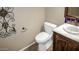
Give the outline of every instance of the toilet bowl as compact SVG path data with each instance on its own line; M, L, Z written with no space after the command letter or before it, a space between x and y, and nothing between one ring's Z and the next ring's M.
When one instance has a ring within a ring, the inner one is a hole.
M38 49L40 51L46 51L53 43L53 37L52 39L53 33L53 29L57 27L57 25L46 22L44 24L44 28L45 32L42 32L37 35L36 35L35 39L39 46Z
M39 33L36 37L35 36L36 41L39 45L38 49L39 51L43 51L47 49L49 44L50 44L49 41L50 43L50 38L51 38L48 33L44 32ZM51 40L51 42L52 42L52 41Z

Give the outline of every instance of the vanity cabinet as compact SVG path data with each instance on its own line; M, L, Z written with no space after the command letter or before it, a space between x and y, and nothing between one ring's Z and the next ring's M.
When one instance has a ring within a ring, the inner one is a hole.
M53 37L53 50L56 51L79 51L79 42L77 42L62 35L58 33L54 32Z

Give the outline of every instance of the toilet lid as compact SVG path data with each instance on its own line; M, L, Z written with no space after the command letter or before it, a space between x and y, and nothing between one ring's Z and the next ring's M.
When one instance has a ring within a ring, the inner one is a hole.
M45 32L42 32L38 34L35 39L36 39L36 41L40 43L44 42L48 40L49 34Z

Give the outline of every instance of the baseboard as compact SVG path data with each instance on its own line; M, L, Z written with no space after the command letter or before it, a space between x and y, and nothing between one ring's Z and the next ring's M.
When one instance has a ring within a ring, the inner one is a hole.
M36 42L32 42L32 43L25 47L19 50L20 51L29 51L31 47L35 44L36 44Z

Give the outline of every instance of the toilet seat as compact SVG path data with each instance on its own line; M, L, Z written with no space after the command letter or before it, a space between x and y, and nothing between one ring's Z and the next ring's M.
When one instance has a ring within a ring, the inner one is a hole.
M41 43L43 43L49 40L49 36L50 37L48 33L44 32L39 33L36 37L35 36L36 42Z

